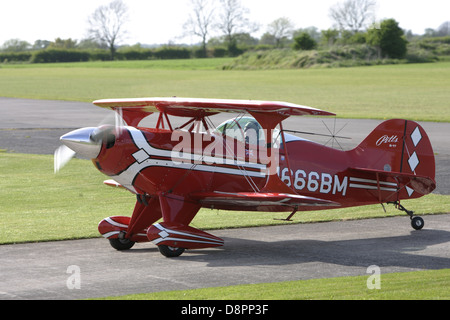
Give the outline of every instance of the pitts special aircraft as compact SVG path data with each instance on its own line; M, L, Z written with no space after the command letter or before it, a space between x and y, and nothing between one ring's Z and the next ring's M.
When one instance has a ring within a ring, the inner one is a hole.
M324 116L335 114L313 108L281 102L176 98L145 98L135 99L97 100L94 105L116 111L116 124L76 130L61 137L63 145L55 153L55 172L76 154L92 159L97 169L111 178L105 184L124 188L136 195L137 201L132 217L116 216L107 218L99 223L98 230L116 250L129 250L136 242L153 242L164 256L173 257L181 255L185 250L224 246L224 240L188 225L201 208L247 211L289 212L288 221L298 211L317 210L389 203L410 215L412 227L418 230L424 226L424 221L402 206L400 200L418 198L435 190L435 161L431 144L423 128L417 122L406 120L389 120L382 123L355 149L348 151L337 150L293 135L284 130L282 122L288 117L305 115ZM227 121L215 128L209 117L223 112L237 113L238 117ZM155 128L138 127L142 120L153 113L160 113ZM180 127L172 128L171 117L183 117L188 120Z

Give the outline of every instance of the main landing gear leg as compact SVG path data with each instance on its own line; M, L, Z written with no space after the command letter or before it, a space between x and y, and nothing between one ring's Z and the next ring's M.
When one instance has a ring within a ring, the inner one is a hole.
M409 210L408 210L404 207L397 201L391 203L399 210L405 212L410 216L411 222L411 226L416 230L421 230L424 226L424 221L421 217L417 216L414 216L414 212Z

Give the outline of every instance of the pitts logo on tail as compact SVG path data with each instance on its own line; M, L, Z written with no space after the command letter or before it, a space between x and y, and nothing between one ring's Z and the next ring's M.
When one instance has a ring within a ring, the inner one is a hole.
M289 212L288 221L299 211L319 210L376 204L391 203L411 216L411 224L414 229L422 229L424 221L399 204L402 199L418 198L435 190L435 167L433 150L424 130L416 122L403 120L389 120L382 123L354 150L340 151L287 133L282 122L288 117L305 115L324 116L335 114L317 109L283 102L176 98L145 98L141 99L119 99L94 101L95 105L115 111L117 115L115 125L79 129L61 137L64 146L55 152L55 171L59 170L77 153L91 159L98 170L113 179L104 182L108 185L125 188L136 196L137 201L131 217L109 217L99 223L99 231L116 250L128 250L136 243L150 241L157 245L161 253L169 258L179 256L187 249L197 249L223 246L223 240L189 225L201 208L247 211ZM211 118L222 112L240 114L215 128ZM160 113L154 128L140 127L139 122L153 113ZM187 120L177 128L172 123L173 118ZM180 145L183 135L189 143Z
M389 144L389 147L396 147L398 142L398 137L395 135L390 136L386 135L383 136L377 140L376 145L379 146L383 145L384 144Z

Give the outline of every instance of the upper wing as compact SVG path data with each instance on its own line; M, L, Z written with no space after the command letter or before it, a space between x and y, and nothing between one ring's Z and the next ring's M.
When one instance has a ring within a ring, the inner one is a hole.
M285 116L320 115L336 115L332 113L314 108L283 102L262 101L252 100L239 100L183 98L141 98L137 99L110 99L93 101L93 104L103 108L116 109L121 108L125 117L127 112L134 112L134 117L139 114L146 115L156 112L164 112L170 115L185 117L200 117L225 112L231 112L235 113L244 111L262 113L274 113Z

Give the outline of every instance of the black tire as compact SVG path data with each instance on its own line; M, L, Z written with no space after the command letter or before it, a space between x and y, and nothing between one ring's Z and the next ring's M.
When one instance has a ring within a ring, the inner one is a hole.
M117 239L109 239L110 245L115 249L119 251L129 250L130 249L134 246L135 242L131 241L128 239L121 239L115 238Z
M177 257L184 253L185 249L183 248L178 248L172 247L165 245L159 245L158 248L161 254L165 256L170 258Z
M413 217L411 220L411 226L416 230L421 230L424 226L424 220L420 217Z

